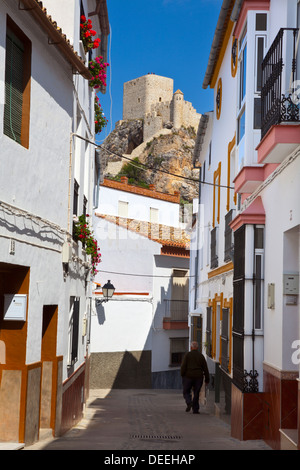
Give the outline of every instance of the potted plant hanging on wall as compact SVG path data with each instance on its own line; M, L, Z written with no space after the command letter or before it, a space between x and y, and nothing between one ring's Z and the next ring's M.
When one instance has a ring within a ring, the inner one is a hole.
M101 132L106 126L108 122L108 121L105 116L99 100L98 96L95 96L95 134L97 134Z
M97 240L94 239L93 234L89 226L87 219L89 215L82 214L74 224L74 235L75 239L81 241L84 248L86 252L86 254L91 256L92 272L93 277L97 272L97 265L101 262L101 258L100 249L98 246Z
M110 64L104 62L103 56L99 56L89 62L89 69L92 74L92 78L89 82L90 87L97 89L101 87L102 86L106 86L106 69L109 65Z
M86 53L91 49L95 49L99 47L100 43L101 42L99 38L93 39L96 34L97 34L95 30L93 30L93 28L92 23L90 19L87 20L85 16L81 16L80 31L81 40L83 44Z

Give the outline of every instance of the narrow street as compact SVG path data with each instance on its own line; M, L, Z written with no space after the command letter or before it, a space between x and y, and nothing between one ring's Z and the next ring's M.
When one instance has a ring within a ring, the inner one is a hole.
M150 451L169 451L173 454L182 451L213 450L271 450L262 440L241 442L231 437L229 424L213 415L213 394L209 395L208 404L200 409L200 415L185 412L185 404L180 390L125 390L92 390L87 406L84 419L76 426L62 437L57 439L49 439L25 448L24 450L94 450L119 451L118 454L107 453L107 458L112 458L112 455L121 455L123 450L125 455L129 455L127 451L145 450Z

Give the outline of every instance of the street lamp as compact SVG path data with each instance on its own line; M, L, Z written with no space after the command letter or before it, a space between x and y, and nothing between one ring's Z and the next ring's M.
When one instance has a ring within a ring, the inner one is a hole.
M108 302L109 299L112 298L113 294L114 294L115 288L111 283L109 279L108 282L103 286L102 291L103 295L103 299L96 299L97 303L101 303Z

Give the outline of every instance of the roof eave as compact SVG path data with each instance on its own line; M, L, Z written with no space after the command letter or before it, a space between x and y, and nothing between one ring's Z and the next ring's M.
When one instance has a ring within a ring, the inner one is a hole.
M93 76L81 58L73 48L66 36L58 26L56 22L52 20L51 16L47 15L47 10L43 6L42 2L37 0L21 0L25 8L32 16L42 28L51 40L52 42L60 51L73 68L86 79L90 80Z
M223 0L223 2L219 16L211 48L207 67L202 86L205 90L211 83L211 82L222 43L227 28L228 22L230 18L230 14L235 4L235 0Z

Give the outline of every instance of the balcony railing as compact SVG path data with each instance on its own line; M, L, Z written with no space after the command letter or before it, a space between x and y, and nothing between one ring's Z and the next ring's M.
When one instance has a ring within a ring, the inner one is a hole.
M165 318L167 318L171 320L172 321L188 321L188 300L165 300Z
M299 122L299 99L296 92L297 88L297 40L299 32L299 28L281 28L266 55L262 63L262 84L261 99L262 113L261 136L263 138L272 126L280 123Z

